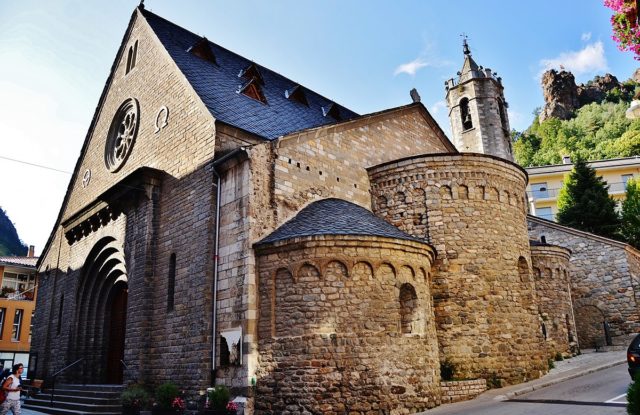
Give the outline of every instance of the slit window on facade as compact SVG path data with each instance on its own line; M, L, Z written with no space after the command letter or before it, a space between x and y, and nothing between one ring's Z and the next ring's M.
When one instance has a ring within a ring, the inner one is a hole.
M498 100L498 106L501 123L501 125L504 130L508 130L507 123L507 119L505 111L505 106L502 100Z
M34 316L35 312L33 311L32 310L31 315L29 330L29 333L28 342L31 343L32 337L34 320Z
M459 107L460 105L460 113L463 130L468 130L474 127L473 125L469 108L469 102L468 98L463 98L460 102Z
M12 340L15 341L19 341L20 339L21 331L21 327L24 311L25 310L20 309L16 309L13 323L12 334Z
M138 41L136 40L134 44L129 47L127 55L126 71L125 74L127 74L135 67L136 63L137 55Z
M0 339L4 338L3 337L4 326L6 313L6 308L0 308Z
M62 320L62 316L64 305L64 295L62 295L60 300L59 309L58 319L57 326L57 334L60 334L61 332Z
M176 264L176 254L172 253L170 257L169 270L168 281L167 304L167 311L171 311L174 310L175 292L175 286Z

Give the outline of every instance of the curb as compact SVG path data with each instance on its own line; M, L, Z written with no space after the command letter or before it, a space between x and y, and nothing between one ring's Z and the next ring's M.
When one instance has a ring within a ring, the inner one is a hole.
M507 393L505 394L496 396L493 400L506 400L537 390L572 379L606 369L622 364L627 363L626 359L618 361L612 362L582 370L579 370L573 373L569 374L553 379L549 379L536 384L523 387Z

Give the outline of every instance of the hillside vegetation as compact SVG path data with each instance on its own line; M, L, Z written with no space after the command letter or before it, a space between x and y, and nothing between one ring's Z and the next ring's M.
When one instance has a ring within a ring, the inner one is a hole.
M0 207L0 256L26 256L29 247L22 243L14 226L4 210Z
M534 120L530 127L522 133L512 131L514 155L519 164L526 167L561 163L562 157L568 154L572 159L597 160L640 155L640 120L629 120L624 116L632 99L632 94L623 93L619 90L609 91L601 102L595 102L582 106L574 111L572 119L562 120L555 118L547 118L540 124L539 119L540 111L536 111ZM638 90L638 84L631 80L624 83L625 86Z

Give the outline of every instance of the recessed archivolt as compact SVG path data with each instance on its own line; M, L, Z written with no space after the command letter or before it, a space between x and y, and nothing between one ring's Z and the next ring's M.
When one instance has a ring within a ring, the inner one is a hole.
M399 268L398 280L406 282L410 282L415 281L415 274L414 270L410 266L404 265Z
M441 187L440 185L439 193L441 198L447 200L449 200L453 198L452 191L450 187L446 185L442 185Z
M511 191L492 186L488 186L485 184L462 183L455 180L447 180L443 183L425 188L417 187L412 189L404 184L400 183L395 186L381 186L373 187L375 193L381 193L374 200L375 209L379 211L383 211L388 208L393 207L412 204L414 202L437 203L441 200L484 200L502 203L513 206L524 207L523 202L520 197L516 196ZM434 192L438 194L433 197L429 198L429 194Z

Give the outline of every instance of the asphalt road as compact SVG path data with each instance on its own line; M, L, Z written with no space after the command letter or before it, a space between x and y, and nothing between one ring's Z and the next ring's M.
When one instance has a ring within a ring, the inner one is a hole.
M485 415L595 415L626 414L626 390L630 382L630 378L627 371L626 365L618 365L611 368L573 379L504 401L482 398L467 402L450 405L444 405L423 413L427 415L451 415L462 414Z

